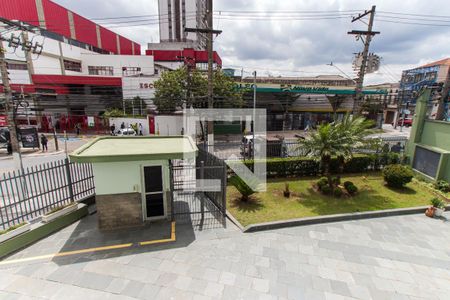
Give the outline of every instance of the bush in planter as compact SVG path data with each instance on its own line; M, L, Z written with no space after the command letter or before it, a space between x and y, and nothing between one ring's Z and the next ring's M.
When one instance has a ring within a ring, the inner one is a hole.
M414 174L410 168L399 164L396 164L392 165L385 166L382 172L384 179L386 182L388 186L396 188L401 188L412 180Z
M332 189L330 188L328 184L325 185L321 187L323 188L320 189L323 194L328 195L332 193Z
M445 202L442 200L438 198L434 198L430 201L432 205L432 206L436 208L443 209L445 208Z
M334 177L333 176L332 181L333 185L340 185L341 183L341 178L338 176Z
M335 187L333 191L333 195L338 198L340 198L343 194L343 190L339 187Z
M349 194L352 195L356 194L358 190L358 188L353 184L354 183L350 181L346 181L345 183L344 181L344 187Z
M450 184L444 180L440 180L435 183L435 189L440 190L440 191L445 193L450 192Z

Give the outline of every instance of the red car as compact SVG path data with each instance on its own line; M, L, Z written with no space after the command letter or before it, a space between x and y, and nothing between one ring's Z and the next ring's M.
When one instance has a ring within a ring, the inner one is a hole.
M397 126L402 126L402 123L404 125L403 126L408 127L412 126L413 119L411 118L405 118L403 123L403 119L404 118L399 118L397 122Z

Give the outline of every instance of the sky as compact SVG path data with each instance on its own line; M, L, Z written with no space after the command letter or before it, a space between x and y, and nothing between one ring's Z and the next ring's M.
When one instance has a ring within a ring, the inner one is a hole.
M285 0L281 1L265 0L214 0L214 27L223 31L214 41L214 48L222 58L223 67L232 67L244 72L244 76L251 76L252 71L257 71L258 76L313 76L321 74L338 74L356 77L356 73L352 68L352 61L354 53L362 51L363 46L362 41L356 41L354 36L346 34L352 30L367 30L367 25L359 21L351 23L352 15L358 14L352 10L365 11L376 5L376 12L373 30L382 32L372 39L370 50L381 57L381 66L378 72L366 76L365 85L388 82L395 82L400 79L401 71L450 56L450 43L448 37L450 33L450 1L436 0L419 1L415 0L402 1L330 0ZM153 0L53 0L58 3L85 17L92 19L158 14L158 0ZM159 42L158 25L156 19L147 25L135 26L137 23L114 25L104 26L141 44L144 51L148 42ZM296 11L318 11L332 18L316 20L293 20L291 13ZM239 12L271 11L272 15L261 20L250 19L248 13L238 19L226 17L228 11ZM436 23L441 26L428 26L404 23ZM284 11L279 17L273 15L274 11ZM341 12L341 18L333 18L337 11ZM403 13L412 15L400 15L391 13ZM329 66L332 61L334 66Z

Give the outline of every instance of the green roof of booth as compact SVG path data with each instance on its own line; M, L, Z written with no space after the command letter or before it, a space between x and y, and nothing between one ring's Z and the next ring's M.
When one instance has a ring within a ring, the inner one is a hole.
M70 160L74 162L90 162L88 163L103 162L133 161L144 160L161 160L191 158L196 157L198 149L191 137L187 136L153 136L139 137L135 136L129 137L100 137L79 148L70 154Z

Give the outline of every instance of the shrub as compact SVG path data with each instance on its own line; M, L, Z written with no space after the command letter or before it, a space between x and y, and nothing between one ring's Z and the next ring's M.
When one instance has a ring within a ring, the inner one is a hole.
M323 190L321 189L325 186L328 186L328 181L327 177L321 177L317 182L318 189L321 190Z
M339 187L335 187L333 191L334 196L338 198L342 196L343 192L343 190Z
M5 234L18 228L23 226L27 224L26 222L23 222L12 226L5 230L0 230L0 235Z
M324 185L323 187L322 185L321 191L322 193L327 195L331 194L332 190L329 186L330 185Z
M229 180L229 184L230 183L238 190L242 197L241 198L242 201L248 201L249 197L250 196L255 193L245 182L243 179L238 176L234 175L236 176L232 176Z
M382 173L383 173L384 180L385 180L388 186L396 188L401 188L412 180L414 174L410 168L399 164L395 164L393 165L389 165L384 168Z
M354 184L350 182L350 184L346 185L345 188L347 192L351 195L353 195L357 193L358 189Z
M447 182L443 180L440 180L435 183L435 187L436 189L441 191L445 193L449 192L450 190L450 184Z
M442 209L445 208L445 202L442 200L438 198L432 198L434 199L430 199L432 200L430 201L433 207Z
M341 183L341 178L338 176L332 178L332 183L335 185L340 185Z

